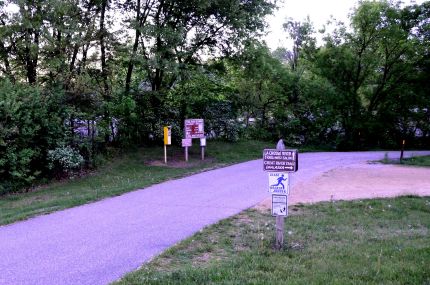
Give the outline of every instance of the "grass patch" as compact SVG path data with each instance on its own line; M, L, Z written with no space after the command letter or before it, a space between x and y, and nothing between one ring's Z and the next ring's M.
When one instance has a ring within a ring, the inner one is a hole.
M430 167L430 156L413 156L409 158L405 158L400 161L400 159L392 159L388 158L388 154L386 152L384 159L380 160L379 162L386 164L397 164L415 166L426 167Z
M413 157L405 159L403 159L401 163L405 165L421 166L426 167L430 167L430 156L416 156L418 157Z
M129 274L115 284L430 284L430 198L402 197L394 199L366 200L361 201L322 203L309 206L300 205L290 207L290 214L285 223L287 248L280 252L274 251L274 220L269 211L263 213L253 209L247 210L235 216L208 227L163 253L137 271Z
M6 224L25 219L36 215L45 214L56 211L118 195L168 180L181 177L195 173L253 159L261 158L263 149L273 147L274 143L269 143L254 141L245 141L234 143L229 143L217 141L209 141L206 150L206 160L202 162L200 158L200 148L196 143L189 150L190 159L188 164L184 162L183 151L180 147L168 146L168 163L166 167L163 162L163 147L144 148L126 153L114 161L102 167L96 172L86 177L67 181L55 182L30 192L0 196L0 225Z

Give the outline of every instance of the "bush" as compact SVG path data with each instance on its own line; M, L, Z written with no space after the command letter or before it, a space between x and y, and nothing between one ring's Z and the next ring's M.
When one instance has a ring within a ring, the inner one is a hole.
M52 170L58 175L65 175L63 174L69 175L75 171L80 169L84 162L83 158L78 151L73 149L69 146L62 146L50 151L49 149L47 158L49 162L48 167Z
M7 81L0 81L0 195L10 192L16 191L24 187L31 185L33 181L44 173L48 171L46 164L46 150L55 147L60 141L64 140L64 132L63 121L60 115L62 110L60 101L61 93L42 93L39 88L22 84L13 84Z
M251 125L243 129L242 136L245 139L259 140L264 141L270 141L278 139L280 137L275 137L273 133L268 130L257 125Z
M239 141L239 130L240 132L239 124L235 118L235 113L232 107L232 103L228 101L215 101L206 107L205 113L203 117L205 118L205 132L211 134L216 138L221 138L231 142Z

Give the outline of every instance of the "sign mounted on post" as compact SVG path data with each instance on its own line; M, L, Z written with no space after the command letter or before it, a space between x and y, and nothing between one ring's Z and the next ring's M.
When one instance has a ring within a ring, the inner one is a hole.
M289 173L283 172L270 172L268 173L269 181L269 192L271 193L284 194L288 195L289 194L289 190L290 182Z
M269 172L269 192L273 193L272 196L272 215L276 217L276 224L275 231L276 237L275 248L278 250L282 249L284 245L284 217L288 215L288 197L290 186L290 173L298 170L298 150L287 150L282 139L277 142L276 149L263 149L263 170Z
M185 122L185 138L189 139L198 138L203 138L205 137L204 130L204 120L202 119L186 119Z
M171 145L171 128L170 126L166 126L163 128L164 138L164 145Z
M163 128L164 140L164 161L166 165L167 163L167 145L171 145L171 126L166 126Z
M268 149L263 150L263 167L265 171L280 172L296 172L298 169L298 150L284 150Z
M182 147L191 147L192 145L192 140L190 139L182 139Z
M272 215L275 216L288 216L288 196L286 195L281 195L273 194L272 197Z

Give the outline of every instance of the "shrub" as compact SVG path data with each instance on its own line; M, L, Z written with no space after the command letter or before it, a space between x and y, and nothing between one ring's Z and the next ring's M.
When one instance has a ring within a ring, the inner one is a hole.
M39 88L18 83L14 84L7 81L0 81L0 195L10 192L16 191L24 187L31 185L35 179L39 177L48 170L46 166L46 150L51 149L64 139L65 133L61 116L62 109L61 104L61 92L49 93L43 93Z
M80 169L84 162L82 155L78 151L73 149L69 146L60 146L53 150L49 150L47 158L49 162L48 167L52 170L58 175L62 175L64 174L69 175L75 171Z

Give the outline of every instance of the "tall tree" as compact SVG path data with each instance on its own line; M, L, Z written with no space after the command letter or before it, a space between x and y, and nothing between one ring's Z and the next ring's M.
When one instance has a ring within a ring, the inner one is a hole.
M342 115L342 123L345 133L345 141L352 145L359 145L360 137L364 135L369 139L379 137L384 130L381 123L376 119L384 118L384 114L388 114L387 102L394 102L404 90L410 88L410 76L423 55L418 52L419 43L413 38L417 27L413 21L407 19L402 15L411 7L401 8L399 3L393 3L384 1L376 2L364 1L359 3L352 15L351 32L346 32L345 28L340 26L337 32L326 38L326 44L319 52L316 62L320 74L329 79L338 91L339 99L337 108ZM391 121L385 125L385 129L392 128L395 122ZM386 120L393 116L385 116Z
M285 85L291 80L288 77L287 68L278 60L272 56L267 46L254 42L249 42L241 55L236 58L235 65L235 70L233 73L234 83L238 93L237 102L247 123L250 117L258 119L261 129L268 128L268 120L273 114L273 110L280 108L284 108L290 103L288 97L284 95Z
M303 62L306 58L308 56L315 51L316 40L313 34L314 30L311 22L309 16L305 21L301 22L296 21L289 19L283 24L284 30L288 33L288 37L293 41L292 51L287 50L286 53L287 62L291 69L293 77L293 83L289 92L290 98L290 103L298 103L300 95L300 81L304 71L305 71L305 66L299 66L299 61Z
M13 40L11 40L12 34L9 25L9 17L7 13L4 9L5 3L1 1L0 6L0 75L5 75L10 81L15 81L15 78L12 72L11 64L9 59L11 55Z
M154 91L160 90L164 88L170 88L178 78L181 70L187 65L200 61L199 57L204 53L210 55L226 53L230 53L241 44L242 40L259 32L264 26L264 16L270 13L274 7L274 3L266 0L259 0L245 1L241 0L229 1L179 1L167 0L151 1L138 1L133 5L128 5L134 8L136 17L133 22L136 32L131 54L134 59L137 49L146 61L143 66ZM125 83L130 82L133 65L129 61ZM135 46L139 41L139 49Z

